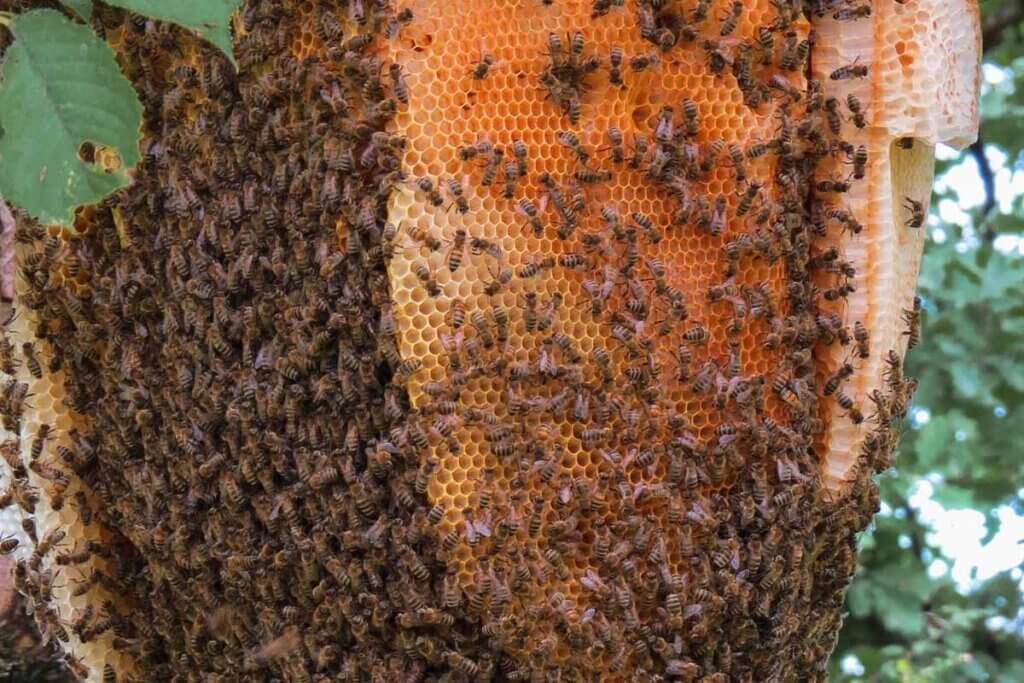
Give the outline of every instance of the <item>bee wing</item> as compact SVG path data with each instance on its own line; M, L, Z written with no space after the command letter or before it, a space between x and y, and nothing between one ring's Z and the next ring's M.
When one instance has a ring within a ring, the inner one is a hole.
M701 614L703 611L703 605L699 603L691 604L686 606L683 611L683 618L686 619Z
M572 492L570 486L563 486L559 491L558 495L560 503L567 504L571 502L572 498Z
M618 467L621 461L621 455L616 451L608 451L603 448L599 450L600 455L610 464L614 466Z
M593 569L588 569L585 574L579 579L581 584L587 589L595 592L599 592L603 583L597 574L596 574Z

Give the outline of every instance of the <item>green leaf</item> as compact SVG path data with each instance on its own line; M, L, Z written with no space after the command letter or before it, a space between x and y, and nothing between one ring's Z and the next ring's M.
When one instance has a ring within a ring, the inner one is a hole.
M142 119L142 107L129 81L121 74L110 47L85 26L70 21L55 10L38 10L14 16L9 25L16 39L5 55L0 86L0 124L6 133L0 141L0 193L43 222L71 225L74 207L95 202L131 182L128 171L139 160L138 140ZM79 149L86 142L111 148L120 154L121 168L109 171L79 158Z
M234 55L230 28L232 15L239 7L241 0L108 0L109 4L121 7L149 17L169 21L195 32L221 50L237 68Z
M959 393L968 398L975 399L979 397L983 390L983 380L980 369L976 365L966 362L957 362L952 365L950 369L954 384Z
M92 15L92 0L61 0L63 4L70 8L81 18L86 22L90 22Z
M931 419L927 424L923 426L916 441L914 450L922 467L928 467L939 460L940 456L945 450L948 444L952 441L953 429L946 417L940 415Z

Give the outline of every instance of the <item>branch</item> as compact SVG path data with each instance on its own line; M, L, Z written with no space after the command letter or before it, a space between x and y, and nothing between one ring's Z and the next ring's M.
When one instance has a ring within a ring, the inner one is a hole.
M991 166L984 152L984 141L980 131L977 140L968 148L969 153L973 156L977 164L980 177L982 181L985 193L985 200L982 206L978 230L985 241L990 243L995 239L996 234L988 219L996 206L995 179Z
M1024 0L1016 0L1016 2L1007 2L996 12L991 15L983 22L982 31L982 39L983 53L999 44L1003 39L1003 34L1007 29L1014 28L1024 19Z

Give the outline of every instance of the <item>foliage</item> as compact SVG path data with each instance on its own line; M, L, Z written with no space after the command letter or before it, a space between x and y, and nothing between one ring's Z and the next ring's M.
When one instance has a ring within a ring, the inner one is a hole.
M930 239L927 245L919 284L925 310L923 341L908 357L908 372L921 381L914 405L931 417L913 424L903 438L896 469L880 478L885 510L862 540L861 566L846 598L848 615L832 661L832 680L845 683L855 681L915 683L978 681L1024 681L1024 601L1020 573L1003 572L965 588L946 574L933 579L928 570L935 563L954 564L937 543L936 535L912 501L923 479L934 485L934 499L949 510L976 510L984 514L987 542L1000 528L996 510L1003 505L1024 514L1020 491L1024 477L1024 345L1024 257L998 248L1009 235L1024 235L1022 197L998 197L1004 206L985 218L977 210L965 226L943 226L944 239ZM1024 162L1024 59L1020 51L1024 3L1020 0L991 0L981 2L986 38L985 62L1007 69L1009 78L984 92L982 134L986 148L1005 155L1010 170ZM939 176L962 163L977 163L970 151L938 166ZM951 187L932 201L958 200L957 188ZM845 667L841 664L852 654L861 667ZM982 223L1002 240L984 238Z
M75 207L96 202L131 182L130 174L139 156L138 145L143 107L128 81L120 72L111 48L86 27L69 21L57 11L42 9L0 19L12 32L16 41L6 52L0 89L0 194L42 222L72 225ZM193 31L222 50L234 64L230 27L231 17L241 0L108 0L112 4L153 18L171 21ZM89 22L92 14L92 0L63 0L76 16ZM105 148L112 162L104 165L94 153Z
M9 23L16 40L7 53L3 65L3 86L0 90L0 125L4 131L0 143L0 190L5 197L46 223L72 223L74 206L97 202L106 195L131 183L127 172L139 159L137 140L142 122L142 107L129 81L121 74L111 49L86 27L71 22L54 10L39 10L16 16ZM79 151L85 143L110 147L121 155L119 168L106 169L96 163L87 163Z

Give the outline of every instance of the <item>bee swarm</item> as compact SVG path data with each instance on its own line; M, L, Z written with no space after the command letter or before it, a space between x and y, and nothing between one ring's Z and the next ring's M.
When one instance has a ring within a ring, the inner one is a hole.
M963 40L968 8L928 1L525 0L486 2L351 0L335 3L247 0L235 21L237 75L223 56L178 28L97 5L93 25L112 44L147 109L136 184L78 215L75 235L20 221L18 309L3 340L3 452L9 471L0 503L25 511L25 537L0 548L19 557L14 576L45 636L63 644L72 667L96 681L824 680L846 588L856 566L856 536L878 508L874 473L889 466L914 384L901 373L904 347L918 338L920 307L912 299L934 142L968 143L975 120L954 106L926 121L927 96L915 100L918 118L900 119L884 97L948 43L912 31L932 16ZM957 56L942 90L973 98L968 58ZM882 21L895 34L871 54L856 53Z

